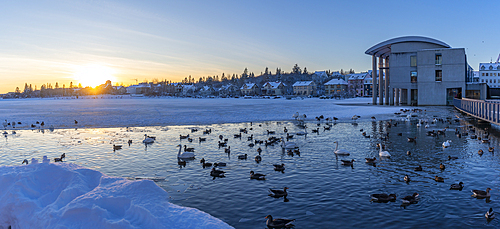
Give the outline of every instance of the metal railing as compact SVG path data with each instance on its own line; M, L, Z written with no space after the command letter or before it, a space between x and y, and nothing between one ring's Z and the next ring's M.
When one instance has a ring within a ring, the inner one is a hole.
M455 98L453 101L455 108L470 115L483 120L499 125L500 115L499 114L500 106L500 101L467 99L466 98L458 99Z

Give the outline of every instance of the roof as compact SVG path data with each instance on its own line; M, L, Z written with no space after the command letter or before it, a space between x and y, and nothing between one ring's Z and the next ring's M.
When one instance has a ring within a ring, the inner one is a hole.
M360 80L365 78L366 76L367 78L368 73L366 72L364 73L359 73L349 74L349 76L348 80Z
M479 65L479 69L480 71L495 70L500 70L500 63L480 63ZM483 68L484 66L484 70Z
M281 82L267 82L262 86L264 87L268 84L270 85L272 89L276 89L280 86L278 85L285 85Z
M315 83L312 81L299 81L295 82L292 86L308 86L312 83Z
M388 57L391 52L391 46L392 44L408 42L422 42L434 44L442 46L445 48L452 48L449 45L441 41L432 38L419 36L402 36L404 37L399 37L390 39L379 43L373 46L367 50L366 49L365 54L370 55L374 55L377 57Z
M246 83L242 85L241 89L245 89L245 85L247 89L251 89L252 88L257 84L253 83Z
M327 77L327 75L326 71L315 71L314 75L315 73L315 75Z
M337 85L341 84L343 85L347 85L349 84L342 79L333 79L324 84L325 85Z

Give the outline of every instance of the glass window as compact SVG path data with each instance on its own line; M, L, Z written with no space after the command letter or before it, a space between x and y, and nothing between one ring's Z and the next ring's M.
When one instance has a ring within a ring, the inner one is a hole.
M417 83L417 72L415 71L411 71L410 73L411 79L411 83Z
M436 54L435 59L435 64L437 65L441 65L442 63L442 55L440 54Z
M435 73L435 81L440 82L442 81L442 70L436 70Z
M487 74L486 72L486 76L489 76L488 72Z
M417 60L416 56L410 56L410 66L412 67L416 67L417 65Z
M482 76L485 76L485 73L482 73Z

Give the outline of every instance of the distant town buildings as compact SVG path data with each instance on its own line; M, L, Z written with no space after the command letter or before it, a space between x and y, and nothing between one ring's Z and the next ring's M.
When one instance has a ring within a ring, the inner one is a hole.
M318 85L312 81L298 81L292 85L293 87L293 93L294 95L303 96L315 95L316 91L316 86Z

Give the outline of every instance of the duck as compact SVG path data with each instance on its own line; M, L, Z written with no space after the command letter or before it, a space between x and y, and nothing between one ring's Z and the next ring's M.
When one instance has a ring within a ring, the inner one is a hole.
M258 156L255 156L255 160L258 164L261 160L262 162L262 159L260 155L256 155Z
M221 167L226 166L226 163L220 162L218 163L214 163L214 167Z
M450 186L450 190L462 190L463 188L463 182L459 182L458 184L451 184Z
M195 149L193 148L188 148L187 145L184 145L184 151L187 152L194 152Z
M290 189L286 187L284 187L283 190L277 189L269 189L270 193L269 196L277 198L282 197L286 197L287 195L287 189Z
M407 137L409 143L410 142L416 142L416 137L410 138L411 137Z
M377 202L381 202L386 203L390 201L395 201L396 199L396 194L387 194L383 193L381 194L374 194L370 195L371 199L371 201Z
M315 129L310 130L314 133L319 133L319 128L317 128Z
M376 159L375 157L373 158L365 158L367 164L368 163L375 163Z
M230 151L230 146L228 146L228 147L224 149L224 152L228 154L230 154L231 150Z
M113 144L113 150L118 150L122 149L122 145L117 145Z
M490 147L488 148L489 152L494 152L494 147Z
M443 169L444 171L445 167L441 162L439 167L442 171Z
M450 156L448 156L449 161L450 160L454 160L458 159L458 157Z
M287 228L292 227L294 226L290 223L296 220L294 219L281 219L283 218L273 219L273 217L271 215L267 215L265 218L267 219L266 224L267 227L270 228Z
M250 134L252 135L248 137L248 141L252 141L253 139L253 134Z
M342 149L338 149L338 143L337 141L333 142L337 145L336 146L334 153L337 155L349 156L351 154L346 150Z
M180 135L180 139L183 140L181 139L185 139L189 138L189 134L184 136L182 135Z
M57 162L62 162L65 157L65 153L64 153L58 158L54 158L54 161Z
M260 154L262 151L263 150L259 147L257 150L258 153Z
M228 144L226 142L222 142L218 141L218 145L220 149L220 147L224 147Z
M210 173L211 176L216 177L222 177L226 176L223 174L225 173L224 171L215 169L215 167L213 168L212 169Z
M405 175L404 180L406 182L410 182L411 180L409 176L407 175Z
M76 120L74 120L74 124L78 124L78 121Z
M187 163L185 163L187 162L178 158L178 165L185 166L186 166Z
M472 197L482 198L486 198L490 197L490 190L492 190L491 188L487 188L486 191L478 190L471 190L473 193Z
M148 134L143 135L145 136L145 140L144 138L143 143L147 144L154 143L154 139L152 138L150 138L146 135Z
M28 166L29 163L27 159L24 159L22 163L23 164L25 164L25 162Z
M479 151L478 149L478 153L481 157L483 154L483 150L481 148Z
M254 171L250 171L250 178L253 179L261 180L265 180L265 177L266 175L258 173L254 173Z
M246 160L247 158L247 154L243 154L245 155L240 155L239 154L238 159Z
M383 151L382 148L384 147L380 147L379 150L379 156L382 157L387 157L385 158L391 157L391 154L387 151Z
M129 147L132 143L132 140L130 138L128 141L128 142Z
M420 195L417 193L413 193L413 195L406 196L402 199L403 203L404 204L408 204L417 203L418 201L417 197Z
M491 208L485 213L485 217L489 220L494 219L495 217L495 215L492 208Z
M199 137L199 142L207 141L206 140L206 138L203 138Z
M285 169L285 164L273 164L275 172L276 171L284 171Z
M354 115L350 118L355 121L361 117L357 115Z
M182 145L180 144L178 145L179 149L177 157L179 159L194 159L195 157L194 153L192 152L185 152L181 153Z
M202 166L205 167L211 167L212 165L212 163L205 162L205 160L203 157L200 161L201 164L202 162Z
M406 152L408 156L411 156L411 152L409 151Z
M418 167L414 168L414 171L422 171L422 168L420 164Z
M352 160L348 161L350 160L340 160L342 161L342 165L351 166L352 166L354 161L355 161L353 158Z
M442 146L444 148L446 148L450 146L452 141L450 140L448 140L444 142L443 141Z
M444 178L443 177L435 176L435 181L440 182L444 182Z

